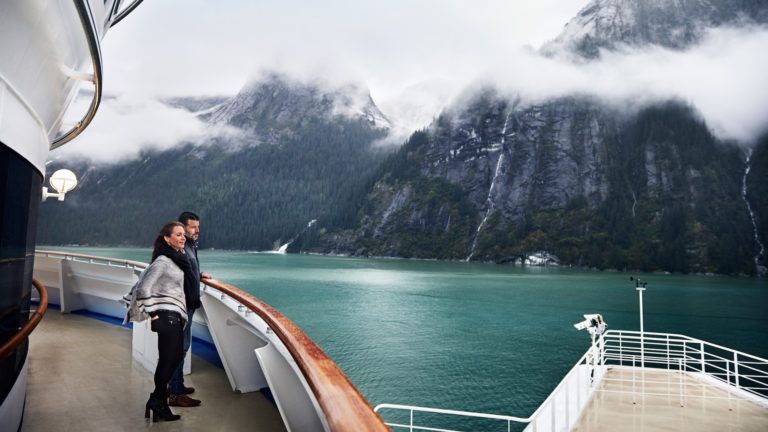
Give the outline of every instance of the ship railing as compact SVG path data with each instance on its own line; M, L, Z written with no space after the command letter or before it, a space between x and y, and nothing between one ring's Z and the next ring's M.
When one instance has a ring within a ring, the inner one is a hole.
M395 430L442 432L456 432L491 428L494 423L498 427L506 427L506 431L547 432L569 430L574 427L583 409L587 404L603 378L606 369L598 362L600 358L591 347L579 360L538 408L528 417L521 417L397 404L386 403L377 405L374 410L379 413L388 409L386 424ZM479 421L484 421L483 425L479 427Z
M142 262L122 259L117 259L83 254L64 252L41 250L35 250L35 256L46 257L90 264L98 264L110 267L124 268L133 270L136 275L139 275L148 265Z
M329 357L294 323L268 305L236 287L218 280L204 279L203 309L206 323L233 389L242 392L254 391L269 385L281 415L289 430L324 430L336 432L383 431L389 430L359 391ZM35 268L54 289L58 289L61 300L69 298L64 277L81 291L87 287L88 297L93 297L95 284L104 287L99 295L105 296L110 306L100 310L102 304L92 299L83 300L81 306L100 313L121 318L125 310L121 305L122 314L115 315L113 307L114 290L117 286L125 295L147 264L134 261L71 253L36 250L36 258L50 258ZM307 392L298 392L299 385ZM319 425L308 429L307 424ZM316 420L308 420L312 416L316 416Z
M16 350L20 346L37 326L46 312L48 304L48 294L44 285L37 280L33 278L32 283L38 292L39 303L36 309L28 319L19 329L16 333L0 346L0 360L3 360Z
M728 391L727 398L733 393L755 401L763 405L768 405L768 360L736 350L684 335L663 333L616 330L609 330L603 337L604 343L603 347L604 363L611 365L637 367L644 369L662 369L667 371L683 373L701 378L702 382L716 384Z

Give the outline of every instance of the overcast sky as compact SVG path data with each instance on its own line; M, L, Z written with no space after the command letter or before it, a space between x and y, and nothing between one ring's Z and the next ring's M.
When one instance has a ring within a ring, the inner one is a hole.
M390 0L383 1L341 0L326 2L303 0L147 0L130 16L109 32L103 44L108 92L143 91L165 94L234 94L254 71L263 68L277 68L303 73L325 69L344 78L365 81L377 98L389 98L407 85L449 74L457 68L469 68L523 45L537 46L557 35L568 20L586 4L587 0Z
M91 127L75 142L63 148L66 153L88 153L97 160L131 157L143 146L162 148L204 134L204 125L188 113L157 103L159 97L187 95L233 95L257 72L267 69L287 72L300 78L322 77L330 81L359 83L369 88L376 103L397 123L407 129L423 126L461 91L480 82L492 82L498 86L533 99L587 91L616 101L676 97L692 103L721 137L748 141L763 129L768 117L768 83L764 52L768 51L767 29L732 29L711 33L701 46L684 53L655 49L611 54L595 64L577 66L561 60L543 59L532 51L553 38L589 0L391 0L378 2L345 0L327 2L288 0L147 0L130 16L108 32L103 43L105 100Z

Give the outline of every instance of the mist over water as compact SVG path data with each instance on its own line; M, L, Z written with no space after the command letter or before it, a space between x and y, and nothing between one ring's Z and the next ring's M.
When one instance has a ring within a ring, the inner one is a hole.
M572 328L587 313L602 313L610 329L638 330L637 292L627 273L594 272L559 268L522 268L513 266L450 262L369 259L202 250L200 256L202 270L255 295L291 319L335 361L373 406L380 403L398 403L528 417L588 348L589 336ZM646 331L679 333L767 358L768 349L768 283L765 279L671 275L638 274L649 285L644 297ZM65 248L69 251L148 262L149 249L95 248Z

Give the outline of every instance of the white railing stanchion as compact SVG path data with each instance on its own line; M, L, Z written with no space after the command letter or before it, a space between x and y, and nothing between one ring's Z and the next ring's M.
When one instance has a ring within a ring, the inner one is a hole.
M565 386L565 422L566 428L570 429L570 418L569 413L570 415L569 394L569 388L568 381L566 381Z
M683 407L684 403L683 380L682 363L682 359L678 359L679 371L679 382L680 402L680 406Z
M555 407L556 403L556 396L554 397L550 405L550 422L551 420L550 430L555 431L556 429Z
M637 404L636 391L636 357L632 355L632 386L633 404Z
M623 338L621 334L619 336L619 360L620 366L623 366L624 355L623 352Z
M727 381L730 386L731 382L730 361L726 360L726 371ZM731 392L732 391L728 390L728 403L729 411L732 411L732 403Z
M737 389L740 389L739 373L738 362L738 353L734 351L734 355L733 353L734 359L734 371L735 385Z
M700 353L701 369L701 373L704 374L705 372L705 354L704 343L703 340L700 344Z

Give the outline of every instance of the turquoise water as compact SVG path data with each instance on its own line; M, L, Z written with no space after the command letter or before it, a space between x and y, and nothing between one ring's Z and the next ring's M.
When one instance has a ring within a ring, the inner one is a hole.
M571 327L585 313L602 313L610 329L638 329L638 295L627 274L552 268L526 268L488 264L263 254L226 251L200 251L202 270L245 290L268 303L299 325L340 367L373 405L386 402L525 416L530 415L587 349L589 336ZM644 274L639 275L649 283L644 296L645 330L684 334L768 358L768 283L765 279ZM149 249L97 248L65 248L69 251L148 262Z

